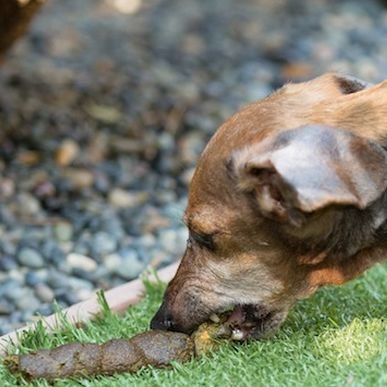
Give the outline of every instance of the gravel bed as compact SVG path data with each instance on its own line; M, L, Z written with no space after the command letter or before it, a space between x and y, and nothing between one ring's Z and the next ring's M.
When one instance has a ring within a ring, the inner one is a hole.
M0 68L0 335L13 330L38 314L45 315L52 313L54 300L63 307L87 298L98 288L106 289L137 277L148 266L159 268L175 260L183 252L187 235L181 217L186 201L187 187L196 161L207 140L221 122L242 105L265 96L284 82L304 79L329 70L340 70L370 81L387 78L387 14L380 1L288 0L151 0L122 2L117 0L50 0L36 19L28 36L15 47Z

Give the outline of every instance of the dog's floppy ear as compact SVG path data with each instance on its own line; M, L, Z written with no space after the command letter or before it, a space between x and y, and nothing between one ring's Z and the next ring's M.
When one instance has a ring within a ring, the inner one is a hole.
M343 94L350 94L366 89L366 88L371 86L371 84L369 83L354 77L342 74L334 74L334 78L336 83L340 90Z
M304 215L332 205L346 205L364 209L383 194L387 186L387 153L382 147L363 138L354 135L347 131L319 125L308 125L280 133L273 138L269 138L235 153L233 157L233 164L240 188L253 194L263 215L298 226L303 224Z

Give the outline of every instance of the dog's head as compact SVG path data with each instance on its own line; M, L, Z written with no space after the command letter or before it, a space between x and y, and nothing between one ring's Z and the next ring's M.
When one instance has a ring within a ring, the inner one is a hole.
M185 253L176 275L167 288L162 305L151 323L152 327L190 332L213 314L233 310L226 321L242 331L242 337L264 337L276 330L286 318L289 308L299 299L307 297L324 284L345 282L366 268L366 264L354 264L353 257L374 242L376 229L385 221L387 214L380 212L376 205L386 189L387 179L381 171L386 167L386 153L382 147L344 129L313 123L313 111L318 105L364 89L365 85L358 81L333 75L326 75L305 84L289 85L267 98L242 110L227 121L217 132L207 146L199 162L190 187L189 200L184 218L190 234Z

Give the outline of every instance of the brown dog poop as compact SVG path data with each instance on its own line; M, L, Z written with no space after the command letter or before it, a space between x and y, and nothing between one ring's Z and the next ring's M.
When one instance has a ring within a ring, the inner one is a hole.
M160 368L166 367L173 361L185 362L191 359L195 354L200 355L216 347L218 329L215 325L203 324L191 337L183 333L162 331L148 331L137 335L129 339L114 339L102 344L82 343L70 343L51 349L42 349L29 354L8 356L4 359L4 363L12 372L21 376L28 380L40 378L51 380L80 376L110 375L121 372L135 372L141 368L149 365Z

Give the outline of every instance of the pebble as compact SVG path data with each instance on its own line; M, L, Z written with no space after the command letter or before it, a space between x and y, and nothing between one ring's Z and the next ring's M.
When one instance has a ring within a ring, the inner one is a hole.
M116 272L117 275L126 280L131 280L138 277L145 268L146 266L144 262L138 258L136 259L124 259L121 263Z
M177 251L181 252L184 250L187 238L187 233L184 228L180 233L175 229L167 229L160 232L160 243L162 247L166 252L173 253Z
M107 255L104 259L103 262L105 266L109 271L113 273L117 273L121 264L121 257L117 254L109 254L111 255Z
M56 153L55 158L56 163L61 166L67 166L72 163L77 156L79 152L79 146L74 140L70 139L66 139L66 140L62 142Z
M33 311L37 309L39 307L40 303L37 299L33 294L29 288L17 288L13 290L13 292L7 295L9 299L13 302L18 309L23 310L29 310Z
M57 240L63 242L71 241L73 233L73 228L71 224L66 222L59 222L59 223L55 225L54 230L55 235Z
M2 256L0 260L0 271L9 271L13 269L17 268L17 263L13 257L6 255L4 256Z
M92 247L94 251L98 253L99 255L104 256L109 254L115 251L117 246L117 242L115 238L107 232L100 232L96 233L93 239Z
M13 289L16 289L20 287L21 286L20 282L14 279L7 279L1 281L0 284L0 299L7 296L7 295L12 293Z
M16 306L19 310L28 311L32 314L34 313L36 309L38 309L40 304L39 300L36 299L36 297L32 296L29 290L29 295L25 295L25 296L14 301L14 302Z
M30 248L23 248L19 251L18 255L18 259L20 263L24 266L32 268L40 268L44 266L45 264L44 260L41 254L35 250Z
M31 194L24 192L26 193L20 193L17 197L18 212L23 214L26 215L35 215L40 212L41 208L39 201L33 196Z
M138 255L134 250L125 250L120 252L120 254L112 254L107 256L104 260L104 264L112 274L116 275L126 280L134 279L134 278L138 277L141 272L146 268L146 264Z
M84 255L79 254L75 253L70 253L66 258L67 262L69 265L71 269L80 269L87 272L95 271L97 267L97 263L92 259Z
M91 172L85 169L81 169L67 168L64 173L64 177L67 178L73 188L81 190L84 189L88 188L92 185L94 180L93 176Z
M1 299L0 302L0 316L3 315L8 315L12 313L14 309L12 305L6 300L5 299Z
M38 283L35 287L35 293L39 300L45 303L49 303L53 302L54 298L54 291L44 283Z
M149 195L147 192L131 192L118 188L114 188L109 194L109 201L114 207L119 208L132 207L140 205L148 199Z
M39 271L30 271L25 274L25 281L26 285L33 287L34 287L38 284L42 283L43 282L47 279L47 271L45 270L41 270Z

